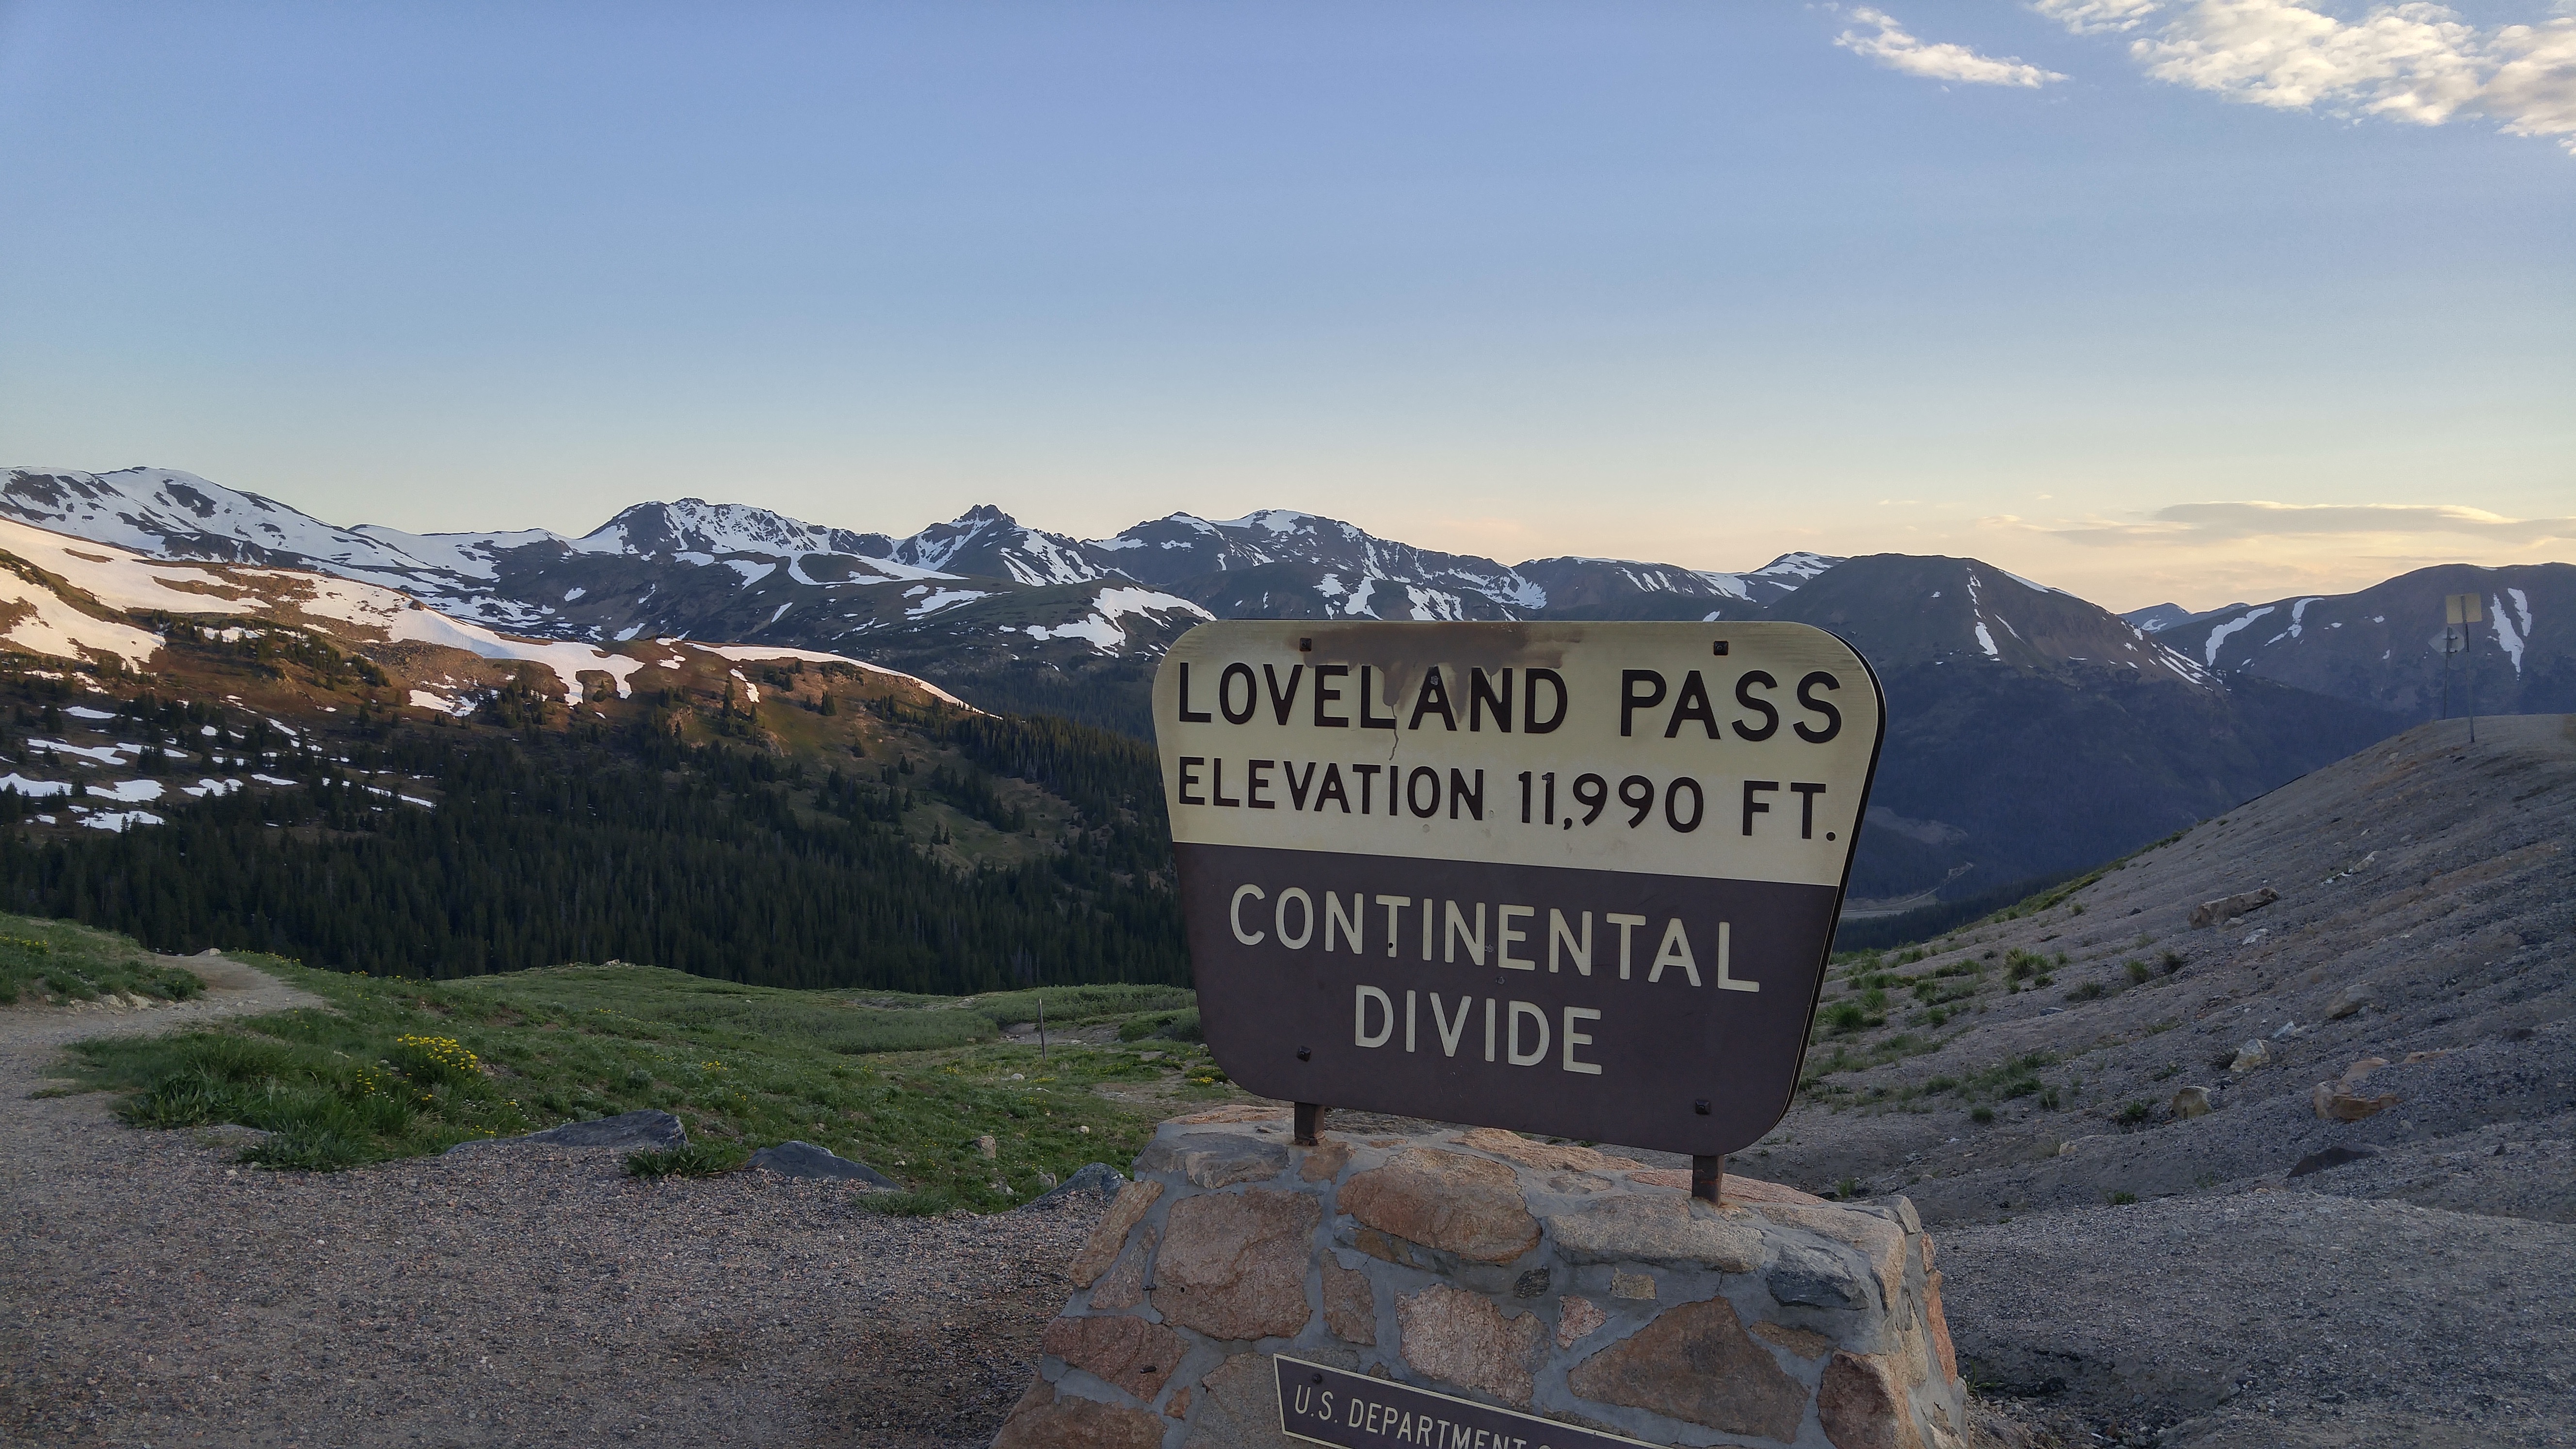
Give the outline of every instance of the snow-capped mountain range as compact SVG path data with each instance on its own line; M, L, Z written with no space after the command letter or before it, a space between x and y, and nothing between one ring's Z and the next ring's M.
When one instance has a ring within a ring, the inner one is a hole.
M1118 619L1141 614L1428 619L1516 619L1542 617L1698 616L1729 603L1769 603L1838 561L1797 553L1741 575L1617 560L1555 558L1514 567L1377 538L1348 523L1284 509L1219 522L1176 513L1106 539L1084 540L1027 526L989 505L903 537L803 522L762 508L692 499L637 504L578 538L545 530L416 534L375 525L333 526L274 500L171 469L135 468L106 473L18 467L0 485L0 513L45 528L166 557L309 568L405 590L463 617L538 633L591 637L602 633L599 605L600 581L565 579L609 560L705 571L731 593L749 593L774 573L833 597L893 584L905 606L848 625L882 630L997 594L1085 585L1116 600L1098 616L1125 642ZM672 613L705 609L714 599L671 578L631 623L657 633L690 633L695 620ZM810 600L784 599L774 625L815 626ZM1050 631L1074 620L1032 620Z
M905 536L812 524L756 507L691 500L639 503L578 538L545 531L422 534L324 523L278 501L171 470L18 469L0 475L0 515L56 537L11 550L34 568L62 577L84 538L159 559L318 574L412 597L473 633L487 659L659 639L826 652L924 678L983 708L1052 713L1145 734L1151 668L1172 639L1208 617L1431 619L1794 619L1834 630L1862 649L1888 687L1890 731L1853 890L1862 897L1984 888L2090 864L2234 804L2445 707L2502 713L2576 710L2576 565L2423 569L2349 595L2294 597L2197 614L2169 605L2124 616L1973 558L1792 554L1738 574L1641 561L1559 557L1510 564L1378 538L1349 523L1281 508L1223 521L1176 513L1091 541L1041 530L987 506ZM128 626L37 598L11 641L118 640L140 647ZM2464 655L2443 656L2442 595L2475 592L2489 603Z
M2405 713L2440 707L2442 592L2476 592L2489 601L2468 659L2490 708L2572 708L2576 668L2559 624L2576 605L2576 570L2567 565L2422 570L2350 595L2295 597L2195 614L2171 603L2120 615L1975 561L1791 554L1736 574L1639 561L1563 556L1512 564L1379 538L1350 523L1283 508L1217 521L1179 512L1088 541L1029 526L988 505L905 536L811 523L758 507L694 499L638 503L577 538L544 530L416 534L374 525L334 526L270 498L179 471L14 468L0 475L0 516L161 557L309 569L406 592L459 619L542 637L610 641L645 635L729 639L900 657L908 669L965 676L1023 661L1088 673L1116 659L1149 659L1186 627L1211 616L1460 620L1804 617L1865 641L1886 668L1916 657L2007 663L2018 670L2138 669L2194 685L2243 674Z

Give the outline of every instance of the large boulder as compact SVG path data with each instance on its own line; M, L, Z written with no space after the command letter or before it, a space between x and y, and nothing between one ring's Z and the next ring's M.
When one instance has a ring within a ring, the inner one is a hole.
M1113 1200L1128 1180L1109 1164L1095 1162L1082 1167L1058 1185L1021 1207L1019 1211L1054 1207L1092 1198Z
M788 1177L855 1181L875 1190L901 1190L900 1184L863 1163L841 1157L813 1144L793 1140L751 1153L747 1167L766 1170Z

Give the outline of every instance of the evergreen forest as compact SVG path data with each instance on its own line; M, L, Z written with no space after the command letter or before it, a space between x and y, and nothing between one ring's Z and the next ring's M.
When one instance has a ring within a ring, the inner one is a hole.
M195 745L263 776L262 787L154 803L162 824L115 830L34 827L51 800L0 787L0 828L0 908L128 932L158 950L242 949L382 975L455 978L574 961L635 961L754 985L966 993L1034 983L1189 982L1155 755L1143 741L1061 719L993 715L851 697L848 711L870 713L873 746L783 750L727 701L708 727L683 701L577 724L557 705L550 721L519 691L502 689L467 722L364 713L335 738L145 693L119 702L112 732L147 741L135 765L146 774L196 772ZM1013 858L967 864L937 849L966 820L1022 841ZM63 727L58 707L38 697L20 705L0 752L41 763L20 731ZM804 717L841 713L844 702L824 693ZM1043 828L1031 819L1033 798L1050 812Z

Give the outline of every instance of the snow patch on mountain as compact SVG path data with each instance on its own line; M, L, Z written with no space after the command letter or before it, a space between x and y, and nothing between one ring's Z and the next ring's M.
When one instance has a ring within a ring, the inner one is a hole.
M2517 631L2514 620L2507 612L2500 597L2490 595L2488 611L2499 646L2508 656L2517 675L2521 675L2524 650L2524 634Z
M953 706L973 709L956 696L918 677L841 654L806 649L753 645L709 645L688 641L668 641L736 662L755 662L781 660L848 665L873 674L907 683Z
M27 652L56 658L77 659L94 655L111 656L137 666L156 655L163 641L150 631L93 617L78 610L51 590L27 582L11 574L0 574L0 617L9 619L5 628L0 628L0 641Z
M1027 625L1020 631L1035 639L1082 639L1108 655L1122 652L1128 644L1127 629L1120 621L1132 615L1150 621L1157 615L1179 614L1204 620L1215 617L1199 605L1176 596L1139 587L1103 588L1093 599L1093 612L1079 619L1055 626Z
M2204 663L2215 668L2218 654L2225 640L2258 620L2275 612L2274 606L2268 605L2256 608L2241 616L2213 628L2205 642Z
M907 592L907 597L922 595L916 603L906 609L907 617L920 618L943 609L992 596L986 591L960 589L940 589L933 591L922 586Z

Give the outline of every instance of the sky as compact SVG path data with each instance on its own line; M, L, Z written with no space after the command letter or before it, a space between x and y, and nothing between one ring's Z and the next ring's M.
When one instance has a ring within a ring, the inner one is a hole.
M1215 518L1293 506L1421 545L1515 561L1574 552L1740 570L1790 550L1972 554L2119 609L2349 589L2428 563L2576 559L2576 0L2380 5L2303 0L2047 0L2018 4L1433 3L1159 4L0 4L0 465L182 468L346 524L584 532L633 501L695 496L899 534L990 502L1034 525L1092 538L1177 510Z

